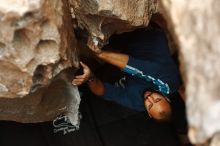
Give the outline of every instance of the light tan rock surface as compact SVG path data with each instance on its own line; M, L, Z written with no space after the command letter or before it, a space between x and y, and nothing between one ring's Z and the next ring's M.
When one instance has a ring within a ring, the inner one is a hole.
M157 0L69 0L72 8L73 8L73 12L74 16L77 20L78 26L82 27L89 31L90 34L102 40L106 40L114 33L119 33L123 32L130 31L138 27L147 26L151 15L157 11Z
M0 33L0 82L0 97L21 97L28 94L31 88L35 83L32 78L36 69L39 65L51 66L44 78L46 79L43 84L47 85L50 79L53 77L63 69L73 64L74 43L74 39L71 21L69 20L69 25L66 21L64 25L65 15L63 9L63 2L58 0L38 0L34 1L26 0L11 0L3 1L0 2L0 15L1 19L0 24L1 28Z
M70 78L62 77L62 74L58 78L62 85L69 89L62 90L55 88L54 85L58 83L52 79L63 70L68 67L76 67L78 63L76 52L76 41L72 27L72 21L69 6L67 0L0 0L0 84L0 120L15 120L21 122L41 122L47 120L52 120L57 115L61 113L70 112L77 115L79 102L80 100L77 88L70 84Z
M189 126L190 126L189 137L193 143L203 143L214 135L220 131L220 47L220 10L219 8L220 4L220 0L205 0L201 1L197 0L164 0L160 1L162 5L162 12L166 17L167 23L168 21L170 31L172 31L175 36L177 44L179 44L180 48L181 60L184 78L185 78L187 102L187 111Z

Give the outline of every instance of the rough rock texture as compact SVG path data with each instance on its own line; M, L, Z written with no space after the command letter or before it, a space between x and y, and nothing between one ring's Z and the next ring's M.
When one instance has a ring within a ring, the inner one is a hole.
M44 80L43 84L47 85L50 79L63 69L69 66L72 66L73 59L72 59L74 48L73 39L73 33L71 27L71 23L63 23L67 16L64 16L63 5L62 1L58 0L38 0L34 1L26 0L13 0L3 1L0 2L0 15L1 19L0 24L1 28L0 33L0 62L0 97L9 97L11 98L20 96L21 97L28 94L32 85L38 84L36 80L31 80L34 73L40 65L49 66L51 67L47 67L47 74L44 75Z
M77 25L88 30L91 35L97 37L101 40L105 40L109 38L113 33L118 33L132 30L139 27L147 26L150 18L152 14L156 12L157 4L157 0L69 0L73 11L73 15L77 20Z
M5 120L14 120L22 122L38 122L52 119L58 114L66 112L75 112L71 109L75 108L78 109L79 97L77 88L68 84L67 79L60 75L59 80L62 80L67 88L72 89L74 93L67 93L62 96L61 91L54 91L50 89L58 90L54 86L57 81L52 80L60 71L68 67L77 66L78 62L76 52L76 42L74 35L69 7L67 0L0 0L0 81L0 119ZM69 101L74 101L70 103L76 106L72 108L69 104ZM54 93L49 93L49 91Z
M220 131L220 69L220 48L219 50L220 42L220 8L219 10L220 0L206 0L202 1L196 0L165 0L161 2L161 13L165 15L168 23L169 23L169 28L173 33L175 40L180 47L181 60L186 89L188 122L190 127L189 136L193 143L203 143ZM220 146L220 143L216 144ZM214 138L216 143L216 138Z

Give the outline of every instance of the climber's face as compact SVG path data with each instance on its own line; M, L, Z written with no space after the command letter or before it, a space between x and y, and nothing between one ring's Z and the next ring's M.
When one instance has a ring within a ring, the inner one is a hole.
M147 109L149 116L157 120L162 120L160 119L164 117L161 116L161 113L166 115L170 115L171 113L171 108L169 103L166 97L156 92L152 92L146 91L144 94L144 99L145 97L144 104L146 109Z

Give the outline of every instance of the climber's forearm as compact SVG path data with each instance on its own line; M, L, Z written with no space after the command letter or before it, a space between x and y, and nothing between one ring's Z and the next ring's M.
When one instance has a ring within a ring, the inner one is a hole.
M115 66L119 68L120 69L122 69L127 65L129 57L128 55L120 53L108 51L102 51L102 52L96 55L96 56L102 60Z
M97 96L103 96L104 94L104 85L102 81L94 77L93 79L88 81L87 83L92 93L96 95Z
M127 65L129 57L128 55L119 53L117 52L106 51L101 49L97 46L98 45L94 43L94 39L90 37L89 36L87 43L87 45L91 51L93 51L96 56L104 61L113 65L119 68L120 69L125 69L123 68Z

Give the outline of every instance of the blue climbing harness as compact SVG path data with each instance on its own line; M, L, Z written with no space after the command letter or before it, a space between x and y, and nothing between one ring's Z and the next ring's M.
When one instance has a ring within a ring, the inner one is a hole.
M127 65L126 66L126 67L122 70L126 73L139 78L146 80L146 81L151 82L158 87L158 91L165 95L168 95L170 93L170 89L168 84L166 83L165 83L159 79L156 79L151 76L147 75L144 75L143 72L131 66Z

